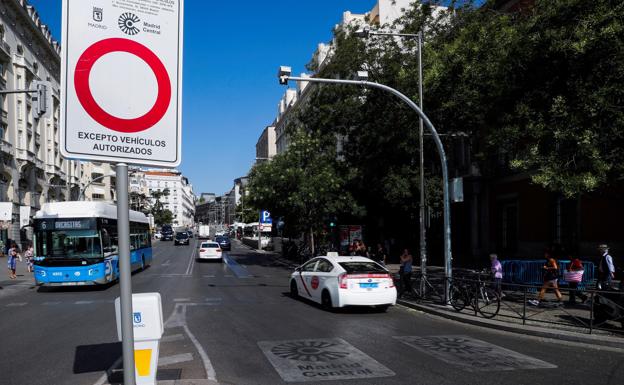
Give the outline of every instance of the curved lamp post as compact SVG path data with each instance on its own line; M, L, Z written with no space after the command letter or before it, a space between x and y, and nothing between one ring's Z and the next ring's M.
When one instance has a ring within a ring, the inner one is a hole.
M444 216L444 245L445 267L445 302L449 301L450 280L452 276L451 230L450 219L450 201L448 168L446 155L439 134L427 116L422 112L421 108L409 98L397 90L382 84L368 81L368 73L365 71L358 71L358 80L348 80L317 78L295 77L291 76L292 72L291 67L281 66L278 73L279 83L286 86L290 80L304 82L334 84L352 85L376 88L391 93L403 101L417 113L431 133L440 156L442 170L443 186Z

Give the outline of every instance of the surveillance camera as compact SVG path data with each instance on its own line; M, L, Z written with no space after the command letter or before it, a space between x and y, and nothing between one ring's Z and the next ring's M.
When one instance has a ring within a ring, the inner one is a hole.
M292 75L292 71L291 67L287 66L281 66L279 67L278 76L280 84L284 85L288 84L288 78Z

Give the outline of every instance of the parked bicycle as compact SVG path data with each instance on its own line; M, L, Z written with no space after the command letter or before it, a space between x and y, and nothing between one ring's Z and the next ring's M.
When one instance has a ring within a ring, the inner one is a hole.
M450 302L453 308L457 311L461 311L468 306L472 306L473 309L487 319L495 317L499 313L501 299L495 289L490 286L490 282L486 279L481 279L490 275L486 273L475 273L475 279L461 279L463 278L454 279L450 287Z

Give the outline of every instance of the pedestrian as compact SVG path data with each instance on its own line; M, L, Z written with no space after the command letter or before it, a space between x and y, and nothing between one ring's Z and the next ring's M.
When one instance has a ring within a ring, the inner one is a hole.
M502 284L503 272L502 265L498 259L497 254L492 253L490 254L491 268L491 272L494 282L494 287L499 297L503 297L502 288Z
M385 266L387 262L387 254L385 249L381 243L377 243L377 249L375 253L375 258L377 262Z
M363 257L369 257L369 254L366 246L364 242L363 241L359 241L358 247L355 254Z
M34 262L34 251L32 243L30 243L27 249L24 254L26 260L27 268L28 272L32 273L34 269L33 270Z
M578 288L579 284L581 283L584 272L584 268L582 262L578 258L574 258L571 262L569 267L565 274L565 279L568 283L570 288L568 305L573 305L576 303L576 299L577 295L584 303L587 299L587 296L582 293Z
M562 295L558 287L558 281L559 269L556 260L552 257L550 252L546 250L545 255L547 262L543 267L544 275L543 279L544 283L539 293L537 300L530 300L529 303L533 305L538 306L543 299L546 292L549 288L554 289L555 294L558 300L558 301L562 301Z
M609 248L607 244L602 244L598 246L598 250L601 255L598 268L598 282L597 286L599 290L609 290L611 287L611 282L614 277L615 271L615 267L613 261L612 256L609 255Z
M401 285L401 289L398 295L399 298L406 292L411 293L413 292L412 283L411 281L413 268L412 267L413 258L408 249L405 249L400 257L400 267L399 272Z
M11 279L15 279L17 278L16 271L17 264L17 260L19 257L17 246L14 242L10 248L8 252L8 262L9 278Z

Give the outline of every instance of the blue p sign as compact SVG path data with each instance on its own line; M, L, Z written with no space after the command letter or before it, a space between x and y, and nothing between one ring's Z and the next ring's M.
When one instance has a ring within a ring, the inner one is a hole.
M260 216L260 223L265 224L272 224L272 220L271 215L269 211L263 210L265 211L261 211Z

